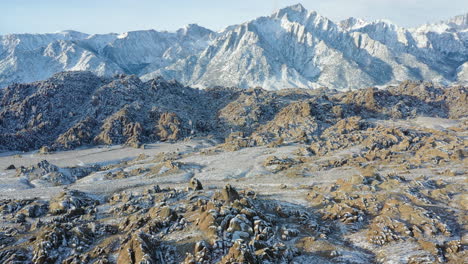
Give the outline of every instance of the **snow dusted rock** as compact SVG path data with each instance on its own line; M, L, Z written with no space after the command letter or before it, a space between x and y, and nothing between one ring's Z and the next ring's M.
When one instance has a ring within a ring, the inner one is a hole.
M159 119L158 124L156 128L156 133L160 140L163 141L172 140L176 140L180 138L180 137L183 133L180 128L181 122L178 116L174 113L168 113L166 112L161 115Z
M203 187L201 183L198 179L194 178L192 178L189 183L189 185L188 189L191 190L197 191L199 190L203 190Z
M466 85L468 81L468 62L465 62L465 63L458 67L457 70L457 77L458 81L464 85Z
M85 167L80 167L60 168L50 163L46 160L43 160L37 164L32 166L26 167L21 166L17 171L16 176L26 179L28 183L37 186L50 186L68 185L85 176L96 170L99 166Z
M252 137L258 139L256 141L268 143L273 138L280 138L291 141L308 141L318 128L316 117L314 117L312 109L315 107L311 102L304 101L302 102L293 103L285 107L276 115L274 119L258 129Z
M229 184L225 186L219 194L218 197L222 200L226 202L233 202L238 199L240 197L236 189L230 185Z
M146 72L151 69L163 67L179 59L195 53L204 48L206 44L216 33L196 25L189 25L174 33L151 30L127 32L119 35L115 34L91 35L73 31L66 31L53 34L11 34L0 37L0 87L19 82L27 82L46 79L55 73L67 70L74 71L81 71L88 70L100 76L111 76L118 73L131 73ZM143 69L148 66L148 70Z
M93 143L93 134L95 129L97 125L97 121L93 118L88 116L83 120L78 122L70 128L64 133L59 136L56 140L56 145L62 147L66 149L72 149L81 146Z
M73 148L89 144L124 144L135 145L152 140L176 140L194 133L205 133L213 129L216 113L226 100L225 95L183 87L176 82L167 82L161 79L143 83L137 77L120 75L113 78L100 78L89 72L64 72L56 75L47 81L23 85L13 85L5 89L2 94L0 116L1 128L0 145L18 149L39 148L46 145L52 149ZM221 96L216 102L212 99ZM20 128L19 123L25 125Z
M434 31L430 25L412 30L402 28L386 21L367 22L355 19L350 19L338 25L315 12L309 12L299 5L285 8L268 17L263 17L226 29L211 45L198 55L191 56L172 65L145 76L143 78L160 75L170 78L175 78L190 85L209 87L217 85L236 86L246 88L260 86L269 89L281 89L293 87L315 87L326 86L339 89L360 88L372 85L384 85L409 79L439 81L444 82L457 81L456 69L468 58L467 48L464 41L466 25L462 23L454 28L452 22L440 23L447 26L444 30ZM449 57L454 63L448 61Z
M77 178L73 176L70 171L63 170L58 167L50 163L46 160L44 160L40 162L35 166L32 166L28 168L21 167L17 173L17 177L24 177L28 179L28 181L35 185L43 185L43 182L48 183L55 185L63 185L70 184L76 181Z
M94 138L94 142L98 144L104 144L108 145L115 144L126 144L131 145L135 144L138 146L140 142L142 135L142 125L138 122L131 122L136 119L130 114L131 110L126 107L122 108L122 109L106 119L103 124L101 133Z
M0 263L128 263L141 262L170 263L375 263L462 263L466 258L466 157L467 153L466 86L445 87L423 82L406 82L383 89L370 88L354 91L340 92L327 89L313 90L286 89L279 91L257 89L218 88L199 90L158 79L144 83L134 76L119 75L113 78L100 78L88 73L63 73L48 81L7 88L2 96L0 132L2 144L14 149L30 137L53 150L51 154L12 155L4 166L37 157L53 159L63 154L56 149L91 143L97 136L127 143L129 139L160 141L161 124L167 135L195 136L199 139L173 143L151 144L152 149L129 151L136 159L88 168L58 167L46 162L17 170L21 177L41 178L54 173L58 182L68 175L78 178L90 176L71 185L9 190L12 170L1 176L0 221ZM107 160L119 158L108 154L117 149L126 152L128 148L92 148L67 152L66 159L106 152ZM7 142L9 135L17 133L26 135ZM57 98L68 101L74 108L56 102ZM69 95L62 94L56 86L62 87ZM269 144L258 140L258 134ZM39 193L42 198L29 198Z
M0 36L0 88L13 84L47 79L55 73L67 70L74 71L90 71L100 76L111 76L118 73L135 74L147 81L161 75L167 79L176 79L186 85L201 87L219 86L249 88L259 86L272 90L295 87L304 88L316 88L324 86L343 90L361 88L376 85L388 85L409 79L439 82L446 84L453 82L466 83L466 63L468 56L466 14L448 20L411 29L403 28L384 20L369 22L352 18L336 23L313 11L309 11L300 5L293 5L279 10L270 16L262 17L237 25L230 26L220 32L216 32L191 24L175 32L145 30L114 34L90 35L78 32L68 31L51 34L13 34Z
M157 241L149 235L144 233L137 233L139 234L134 234L122 249L120 250L117 261L118 264L127 264L150 263L174 263L174 253L168 248L163 247L165 246L160 246L158 241Z
M86 194L82 192L74 190L69 190L61 193L52 199L49 206L49 212L52 214L61 214L67 212L67 210L79 210L83 211L87 209L93 208L95 206L100 203L98 201L90 197Z
M146 186L126 186L111 193L98 190L96 194L68 189L82 187L81 183L72 186L48 201L44 199L0 199L0 261L10 262L65 263L284 263L342 262L372 263L376 260L388 262L394 259L400 260L462 263L466 257L463 214L466 209L464 190L463 152L466 147L460 127L440 130L409 126L414 120L387 120L382 124L376 124L376 117L385 118L387 105L373 90L363 92L375 100L369 105L381 112L372 112L358 108L352 112L347 106L343 106L343 118L336 117L322 133L321 137L314 136L311 143L298 143L272 147L262 146L261 160L264 167L280 165L281 170L250 177L261 177L263 183L254 191L257 178L230 181L225 186L224 179L205 183L209 188L197 188L201 183L193 178L177 182L150 184ZM161 170L160 162L176 170L165 171L169 176L178 174L187 168L177 165L179 159L198 157L202 159L208 158L198 151L191 153L162 153L156 156L141 155L133 160L101 167L102 171L126 172L130 175L135 168ZM422 88L418 100L432 100L444 94L440 89ZM313 172L294 181L290 181L288 172L300 168ZM325 151L315 151L314 156L292 150L300 147L309 148L318 143ZM220 166L225 166L229 160L224 155L238 156L251 149L244 149L234 153L226 151L211 155L223 155ZM340 106L343 94L337 93L322 101L338 101ZM311 108L318 121L331 107L327 111ZM114 183L124 182L129 179L117 179ZM406 125L397 128L398 121ZM319 167L327 161L330 166ZM287 201L282 196L294 197ZM136 181L146 181L143 176ZM267 181L270 176L275 182Z

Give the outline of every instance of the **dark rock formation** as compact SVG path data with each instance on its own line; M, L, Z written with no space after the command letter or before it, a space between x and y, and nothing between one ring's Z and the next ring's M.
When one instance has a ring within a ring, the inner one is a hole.
M393 119L409 118L419 115L438 117L460 118L466 116L468 101L466 87L437 87L430 83L414 82L404 82L399 86L381 90L374 88L339 93L332 90L298 90L290 89L269 92L259 88L249 89L217 88L201 90L184 87L174 81L168 82L158 78L144 83L134 76L118 75L113 78L100 78L88 72L63 72L55 75L48 80L29 84L16 84L3 89L0 100L0 148L14 150L27 150L45 147L50 151L57 149L68 149L91 144L125 144L136 147L146 142L179 140L186 137L212 135L218 138L229 138L227 148L234 150L244 147L271 143L277 140L307 142L341 119L356 116L364 118ZM241 132L243 137L227 137L233 132Z

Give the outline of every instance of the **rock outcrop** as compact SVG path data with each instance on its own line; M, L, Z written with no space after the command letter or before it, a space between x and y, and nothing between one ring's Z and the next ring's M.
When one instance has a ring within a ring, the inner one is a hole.
M49 151L60 149L70 149L85 145L100 144L126 144L137 148L145 143L157 141L176 141L189 137L210 135L216 138L226 139L226 149L236 150L242 148L279 142L310 142L335 123L343 119L358 116L362 118L389 119L402 119L425 116L462 119L467 113L467 92L465 87L438 87L431 83L413 82L404 82L399 86L380 90L375 88L346 92L338 92L326 89L312 90L284 90L271 92L258 88L245 90L221 87L203 90L185 87L174 81L168 82L159 78L144 82L134 76L118 75L113 78L101 78L87 72L64 72L56 75L49 80L28 84L19 84L8 87L2 93L0 113L0 148L15 150L29 150L43 147Z

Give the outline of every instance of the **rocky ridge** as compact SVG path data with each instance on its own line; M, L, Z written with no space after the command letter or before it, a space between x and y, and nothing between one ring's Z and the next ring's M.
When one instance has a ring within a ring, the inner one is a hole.
M123 144L139 147L146 143L158 141L177 141L185 138L211 136L232 145L251 146L265 145L277 140L309 142L340 120L357 116L363 119L372 118L385 120L390 119L404 119L419 116L439 117L457 119L466 117L468 101L466 87L460 86L444 87L422 82L406 82L385 89L369 88L355 91L343 92L328 89L267 91L261 88L241 89L220 87L202 90L186 87L174 81L166 81L160 78L144 82L134 75L118 75L112 78L101 78L89 72L65 72L54 75L50 80L26 84L11 85L0 93L0 148L12 150L29 150L43 147L45 151L71 149L81 146Z

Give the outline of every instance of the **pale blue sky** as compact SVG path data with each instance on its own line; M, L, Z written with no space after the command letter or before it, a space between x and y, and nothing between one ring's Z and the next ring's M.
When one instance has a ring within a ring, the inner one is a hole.
M190 23L196 23L214 30L219 30L229 25L241 23L262 16L269 15L279 8L298 3L302 4L309 10L314 10L331 19L337 21L351 16L362 18L366 20L387 19L399 25L408 27L449 18L453 16L468 12L468 0L305 0L301 1L281 0L145 0L0 0L0 34L15 33L36 33L53 32L70 29L88 33L96 33L123 32L133 30L147 29L166 30L172 31Z

